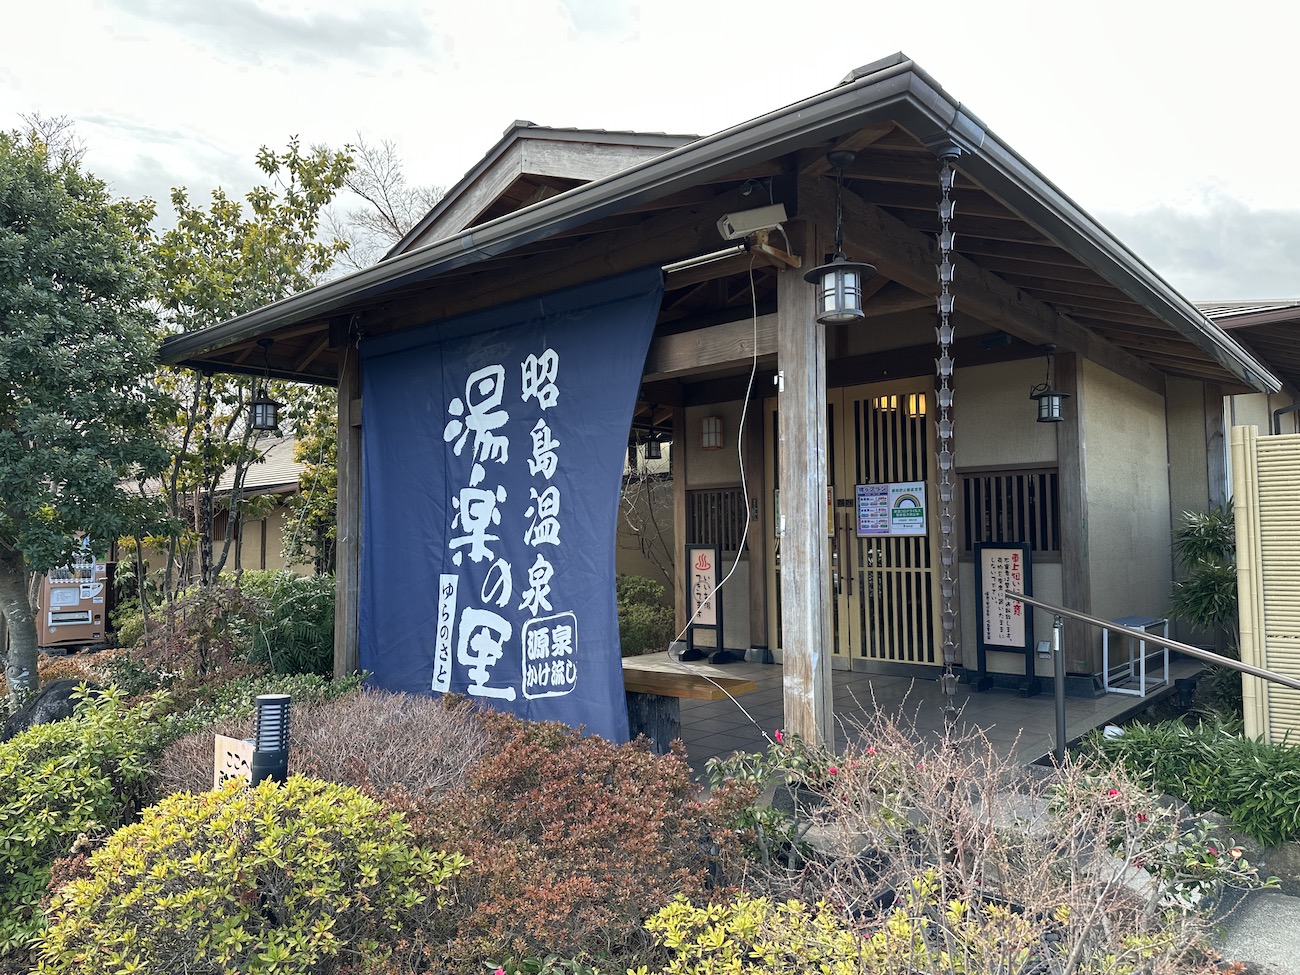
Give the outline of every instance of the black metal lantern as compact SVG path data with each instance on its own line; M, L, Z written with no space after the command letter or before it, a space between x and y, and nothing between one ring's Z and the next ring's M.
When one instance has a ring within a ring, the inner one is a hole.
M864 318L862 287L864 282L874 276L877 268L867 263L849 261L843 253L842 180L844 168L852 164L856 154L846 150L833 150L826 157L837 170L835 252L830 261L807 272L804 279L818 287L817 321L824 324L853 322Z
M284 404L270 398L268 388L270 379L269 350L272 340L264 337L257 342L263 348L265 367L265 383L257 389L254 397L250 402L250 424L253 430L263 432L278 432L278 411Z
M1051 381L1053 345L1043 347L1047 353L1047 370L1044 382L1031 388L1029 397L1037 402L1037 422L1061 422L1063 418L1063 402L1070 394L1061 392L1053 388Z

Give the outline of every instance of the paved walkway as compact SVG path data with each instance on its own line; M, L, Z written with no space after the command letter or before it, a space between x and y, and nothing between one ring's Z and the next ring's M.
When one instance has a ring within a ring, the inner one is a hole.
M758 690L731 701L681 701L682 735L693 769L702 770L707 759L741 750L763 750L772 731L785 725L781 666L738 662L721 666L698 663L681 663L663 654L641 658L643 665L668 670L686 668L715 676L748 678L758 683ZM973 691L969 685L959 685L956 701L962 721L978 727L1001 753L1027 764L1053 752L1056 725L1054 699L1050 689L1031 698L1021 698L1015 690ZM938 680L919 680L836 670L833 676L838 746L843 747L862 716L874 707L897 712L923 736L940 736L944 728ZM1152 690L1145 699L1115 692L1096 698L1069 697L1065 699L1067 740L1074 740L1092 729L1117 721L1170 692L1172 687ZM1203 668L1195 660L1171 659L1170 679L1192 675Z

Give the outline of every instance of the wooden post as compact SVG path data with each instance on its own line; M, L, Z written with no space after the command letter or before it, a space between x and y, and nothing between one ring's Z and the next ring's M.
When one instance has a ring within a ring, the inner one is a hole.
M777 348L779 423L779 453L781 593L785 728L812 744L834 747L833 695L831 665L832 639L832 596L829 587L826 348L826 329L814 318L815 290L798 270L784 270L778 275ZM807 267L821 262L813 232L792 235L792 243Z
M684 562L685 530L687 515L687 490L688 486L686 412L681 406L673 409L673 439L670 451L670 465L672 481L673 521L673 536L669 543L672 563L675 618L675 632L681 634L685 629L689 615L687 567Z
M354 346L343 351L337 395L338 411L337 489L336 596L334 655L334 674L336 678L356 672L359 668L358 638L362 475L361 470L361 415L359 354Z
M764 438L767 434L764 405L765 390L755 389L748 404L746 430L737 433L746 437L744 450L745 472L752 518L747 539L749 579L750 647L770 648L768 629L767 574L768 542L771 530L762 517L763 507L760 500L766 497Z
M1061 423L1057 423L1057 440L1062 566L1062 605L1086 614L1092 612L1090 578L1088 572L1088 538L1086 472L1086 441L1084 433L1084 417L1086 400L1080 375L1080 362L1077 353L1059 351L1054 358L1057 389L1070 395ZM1068 618L1064 625L1064 642L1067 668L1074 673L1095 673L1100 667L1099 655L1093 647L1094 633L1089 625Z
M1203 389L1207 466L1208 502L1209 506L1218 506L1226 501L1225 493L1228 477L1226 466L1226 436L1224 414L1224 392L1219 384L1206 382Z

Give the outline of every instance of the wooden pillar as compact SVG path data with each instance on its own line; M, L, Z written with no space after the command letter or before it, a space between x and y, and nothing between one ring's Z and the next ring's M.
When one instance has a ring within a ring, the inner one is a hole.
M1226 464L1226 453L1227 447L1224 414L1224 392L1219 384L1206 382L1204 386L1204 413L1207 465L1208 502L1211 507L1223 504L1228 499L1225 495L1228 475Z
M360 369L359 354L354 346L343 350L337 395L338 413L337 444L337 484L336 597L334 655L334 677L340 677L359 670L358 629L360 578L361 495L362 490Z
M749 499L751 520L747 539L749 579L750 646L770 649L772 645L768 633L768 595L767 572L768 547L771 531L764 518L762 501L768 490L764 476L766 435L764 401L766 391L755 388L748 404L745 431L737 433L746 437L744 448L745 477Z
M779 422L778 456L779 460L782 635L785 727L811 744L834 746L832 666L832 596L829 585L826 352L826 329L814 319L815 290L796 269L778 274L777 347ZM821 262L813 233L791 234L795 252L803 255L806 267Z
M676 632L681 634L686 626L689 615L687 571L684 561L685 531L687 516L687 456L688 452L685 408L677 407L673 411L673 439L670 451L670 467L672 482L673 522L673 537L669 541L672 566Z
M1062 421L1057 424L1057 440L1062 566L1062 606L1085 613L1092 613L1089 571L1086 474L1086 443L1084 420L1086 398L1081 380L1081 364L1077 353L1056 353L1054 363L1057 388L1071 397L1067 400ZM1088 624L1065 618L1063 638L1067 671L1074 673L1096 673L1100 668L1099 653L1094 649L1095 633Z

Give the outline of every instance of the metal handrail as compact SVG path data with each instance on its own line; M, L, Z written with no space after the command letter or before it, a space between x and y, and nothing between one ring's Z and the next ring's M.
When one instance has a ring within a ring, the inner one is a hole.
M1138 636L1147 642L1157 644L1198 659L1270 681L1295 690L1300 690L1300 680L1209 651L1150 633L1146 631L1116 623L1049 603L1018 593L1007 591L1006 597L1045 609L1057 614L1080 620L1109 630L1123 630Z
M1007 598L1045 609L1054 614L1052 648L1053 652L1056 731L1056 743L1053 754L1058 764L1064 760L1066 733L1064 690L1065 674L1064 659L1061 647L1062 637L1062 616L1073 618L1105 629L1130 633L1147 642L1162 646L1201 660L1222 666L1300 691L1300 680L1160 636L1135 627L1131 627L1053 604L1012 591L1006 591Z

